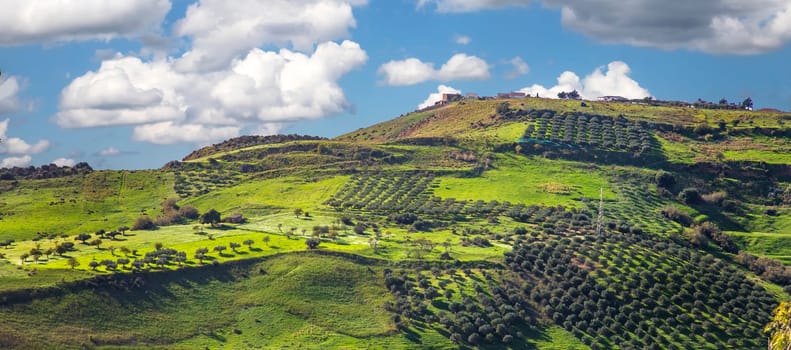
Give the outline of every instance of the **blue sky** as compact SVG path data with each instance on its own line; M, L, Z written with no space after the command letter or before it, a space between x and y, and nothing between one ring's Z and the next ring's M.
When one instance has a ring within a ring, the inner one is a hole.
M242 134L298 133L332 137L412 111L441 91L475 92L489 96L504 91L523 91L549 97L563 90L578 89L586 99L607 94L677 100L742 100L750 95L757 106L791 110L791 46L791 0L765 0L737 3L726 0L638 2L562 0L243 0L131 0L29 1L0 0L0 129L0 166L21 166L86 161L96 168L131 169L159 167L168 161L181 158L195 148Z

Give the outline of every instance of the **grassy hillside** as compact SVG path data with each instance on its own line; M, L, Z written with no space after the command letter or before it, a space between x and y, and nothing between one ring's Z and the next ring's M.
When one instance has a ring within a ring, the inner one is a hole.
M0 338L0 348L497 348L528 349L755 348L764 343L761 329L776 302L791 299L791 211L791 136L786 113L648 106L640 104L564 101L529 98L521 100L468 100L410 114L330 140L303 136L244 137L205 147L158 170L85 172L44 180L0 180ZM241 213L240 222L211 223L187 212L208 213L213 208L224 218ZM145 214L158 226L115 232L123 226L131 227Z

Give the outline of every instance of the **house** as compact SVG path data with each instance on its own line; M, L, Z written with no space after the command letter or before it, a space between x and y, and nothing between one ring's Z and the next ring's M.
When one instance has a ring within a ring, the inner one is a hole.
M222 219L222 222L227 223L240 224L245 222L245 219L242 214L233 214Z
M478 99L479 97L480 96L476 93L472 92L465 94L465 98L470 99Z
M596 98L600 101L607 102L618 102L627 101L628 99L624 97L620 96L603 96Z
M446 103L461 100L462 96L461 94L455 93L443 93L442 96L441 102Z

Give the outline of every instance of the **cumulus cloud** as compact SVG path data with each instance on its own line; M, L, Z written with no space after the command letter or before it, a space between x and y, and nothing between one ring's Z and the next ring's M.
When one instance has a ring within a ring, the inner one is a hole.
M3 142L0 142L0 154L11 154L20 155L37 154L46 151L50 146L50 142L47 140L41 140L34 144L31 144L17 137L7 137L7 133L10 120L6 119L0 123L0 138Z
M285 49L276 52L253 49L244 58L233 61L226 70L210 73L183 73L174 69L172 61L160 60L145 62L138 58L121 56L103 63L99 69L77 78L62 91L60 107L55 119L61 127L70 128L144 124L168 122L195 122L225 125L257 120L267 122L316 118L344 111L349 105L337 81L351 70L361 66L367 61L367 55L357 43L345 41L340 44L329 42L320 44L311 56Z
M461 90L456 89L452 87L444 85L438 85L437 92L429 94L429 95L425 101L419 105L418 104L418 109L426 108L432 106L437 102L442 100L442 94L461 94Z
M454 38L454 40L455 42L460 45L466 45L470 44L472 40L469 36L459 35Z
M398 61L390 61L379 67L378 74L384 76L383 82L388 85L395 86L399 86L412 85L428 81L484 80L490 78L489 69L489 65L481 58L460 53L453 56L438 69L435 69L433 63L426 63L416 58L410 58Z
M19 103L17 95L20 89L20 85L18 81L14 76L4 79L0 75L0 115L16 111L19 107Z
M76 163L77 162L73 159L69 158L59 158L54 160L50 163L61 167L73 167Z
M607 70L603 72L603 67L596 68L593 72L581 80L576 73L569 71L563 72L557 79L557 83L555 86L548 88L538 84L523 88L520 91L532 96L538 95L545 98L557 98L557 94L561 92L568 92L573 90L577 90L583 99L594 99L598 97L612 95L635 99L651 96L650 92L630 77L631 69L627 64L621 61L613 61L607 65Z
M357 26L352 10L354 6L366 5L367 0L272 0L268 1L248 0L200 0L188 8L186 17L177 22L173 29L176 35L191 38L193 47L176 61L175 68L180 71L197 71L222 69L228 61L264 43L282 46L290 45L292 49L302 52L311 52L317 43L348 37L348 30Z
M56 42L93 39L108 40L113 38L134 36L157 29L170 9L172 3L168 0L91 0L69 1L35 0L0 0L0 40L0 45L13 45L37 42Z
M506 75L506 79L514 79L518 77L529 73L529 65L520 57L518 56L513 58L508 62L512 65L512 69Z
M10 157L4 158L0 164L0 168L24 167L29 166L32 161L32 157L25 155L27 156L15 157Z
M174 25L174 34L190 39L190 47L179 57L156 56L145 59L133 54L106 55L99 68L74 79L61 93L59 110L54 117L59 126L66 128L102 127L124 125L134 126L133 140L163 144L182 142L205 142L238 135L244 127L319 118L342 112L351 108L338 81L352 70L362 66L368 61L367 53L357 43L347 40L341 42L325 41L346 36L348 29L355 26L352 7L366 4L365 0L235 1L199 0L188 8L186 16ZM278 50L262 50L261 46L291 46Z
M232 126L220 127L209 127L199 124L176 124L172 122L162 122L160 123L141 125L134 128L133 139L137 141L143 141L158 144L173 144L186 142L204 144L235 137L239 135L241 128Z
M765 0L745 1L723 0L675 1L626 1L604 0L593 1L575 0L539 0L543 4L560 9L562 26L604 42L671 49L683 48L718 54L756 54L780 48L791 40L791 3L787 0ZM487 9L526 5L535 1L527 0L420 0L419 6L434 4L438 12L469 12Z

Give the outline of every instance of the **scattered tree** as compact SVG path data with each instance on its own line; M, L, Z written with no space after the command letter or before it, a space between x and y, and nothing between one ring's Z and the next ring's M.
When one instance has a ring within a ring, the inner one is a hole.
M201 216L201 221L199 221L203 224L209 224L213 227L221 221L221 216L219 212L212 208Z
M313 237L310 238L306 239L306 242L305 242L309 250L310 249L317 249L321 242L319 238Z
M71 269L75 269L76 267L80 265L79 261L73 257L69 257L67 261L67 265L70 266Z

